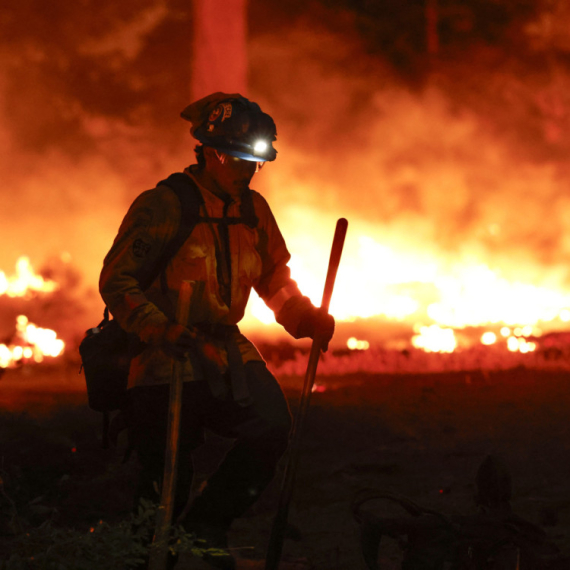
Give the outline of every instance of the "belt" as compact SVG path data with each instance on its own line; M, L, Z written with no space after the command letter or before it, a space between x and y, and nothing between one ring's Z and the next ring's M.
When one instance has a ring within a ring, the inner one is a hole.
M240 350L236 341L236 337L240 332L238 325L226 325L208 322L195 324L194 327L204 334L223 344L227 354L231 390L234 401L244 407L250 405L253 401L249 393L247 385L245 369ZM210 374L207 379L213 396L221 399L225 397L227 393L227 387L221 374Z

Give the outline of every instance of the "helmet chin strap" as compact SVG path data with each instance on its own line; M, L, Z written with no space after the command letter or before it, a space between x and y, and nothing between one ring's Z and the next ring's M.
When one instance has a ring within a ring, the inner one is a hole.
M226 163L227 159L227 155L224 153L220 152L216 149L214 149L216 155L221 164L223 165Z
M228 155L215 149L214 150L215 154L219 161L222 165L226 164L226 163L228 159ZM258 173L262 169L265 164L265 162L259 161L257 162L256 163L256 168L255 173Z

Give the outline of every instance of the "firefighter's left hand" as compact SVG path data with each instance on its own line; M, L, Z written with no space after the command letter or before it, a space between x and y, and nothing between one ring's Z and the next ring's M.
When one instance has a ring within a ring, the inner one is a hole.
M328 349L328 345L333 336L335 328L335 318L327 312L317 308L315 308L304 314L300 321L297 331L298 338L308 337L314 339L318 339L321 344L321 350L325 353Z

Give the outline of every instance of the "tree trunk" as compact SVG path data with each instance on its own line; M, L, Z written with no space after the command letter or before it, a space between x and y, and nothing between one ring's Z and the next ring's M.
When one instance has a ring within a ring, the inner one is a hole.
M247 96L247 48L246 44L247 24L247 0L193 0L193 28L192 83L191 87L192 101L217 91L234 92Z

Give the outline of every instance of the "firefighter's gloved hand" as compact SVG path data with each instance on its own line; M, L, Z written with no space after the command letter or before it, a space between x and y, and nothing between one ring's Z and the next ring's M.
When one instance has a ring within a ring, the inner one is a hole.
M173 323L165 326L161 344L164 351L171 356L179 360L184 360L189 350L193 348L202 352L206 358L213 362L219 369L223 369L224 363L215 344L211 342L203 335L193 330L178 324Z
M305 313L301 318L297 330L297 338L303 338L308 337L312 339L320 339L323 353L328 350L328 345L333 336L335 328L335 318L327 312L317 308L313 308Z
M164 332L160 340L161 347L167 354L179 360L184 360L189 350L197 345L197 335L189 329L181 325L174 323L172 323L165 326Z
M221 372L225 368L223 359L221 357L220 352L218 346L214 343L204 339L200 342L199 347L201 351L207 359L214 363Z

